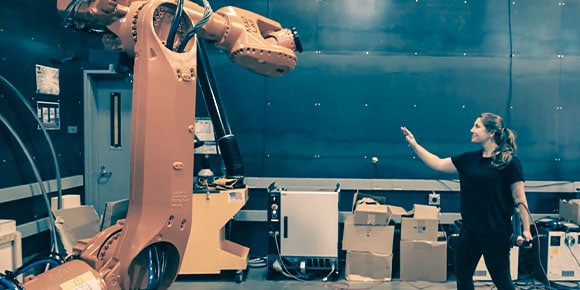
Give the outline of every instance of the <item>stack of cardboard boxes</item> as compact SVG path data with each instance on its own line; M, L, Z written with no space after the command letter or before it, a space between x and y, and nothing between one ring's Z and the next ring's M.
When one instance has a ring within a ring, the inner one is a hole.
M413 216L401 218L400 266L400 279L407 281L424 281L443 282L447 280L447 242L444 233L438 231L439 227L439 217L440 209L436 207L415 204L413 210L408 212L399 207L388 206L391 215Z
M369 197L356 201L356 194L353 209L353 215L346 218L344 225L342 248L347 251L346 258L345 276L347 280L358 281L390 281L392 277L394 225L389 225L392 220L400 219L401 227L400 256L400 276L401 280L415 281L413 280L439 282L447 280L447 243L443 233L439 233L439 208L425 205L415 205L411 211L407 211L403 208L395 206L380 204Z
M362 198L354 203L353 215L347 217L345 221L343 234L342 249L347 251L346 255L345 278L352 281L390 281L392 274L392 262L393 256L392 252L394 235L394 226L389 226L390 217L388 215L388 209L387 205L382 205L370 198Z

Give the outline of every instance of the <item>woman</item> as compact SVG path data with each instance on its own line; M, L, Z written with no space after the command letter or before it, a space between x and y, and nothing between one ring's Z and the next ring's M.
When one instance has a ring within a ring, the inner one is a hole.
M494 283L499 290L515 289L510 273L509 259L511 246L512 227L511 218L514 211L514 205L518 205L523 228L522 235L525 240L531 240L529 215L525 193L523 172L519 159L514 155L516 151L515 134L512 130L505 127L501 117L491 113L482 113L476 119L471 130L471 142L479 144L481 149L442 159L419 145L411 132L406 127L400 127L407 142L420 159L432 169L448 173L458 173L460 181L462 227L456 248L456 256L455 271L457 279L457 289L474 289L473 278L474 272L481 257L483 255L487 268Z

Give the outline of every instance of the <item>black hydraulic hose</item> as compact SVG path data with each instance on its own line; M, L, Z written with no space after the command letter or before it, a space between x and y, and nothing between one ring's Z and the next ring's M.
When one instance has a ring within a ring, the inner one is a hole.
M226 171L226 177L237 179L240 186L244 183L240 181L244 176L244 170L240 152L235 136L232 132L217 89L214 76L209 62L209 58L207 54L206 43L206 39L198 39L197 43L198 51L197 63L198 71L198 82L202 92L215 132L216 138L224 164Z
M54 164L55 170L55 176L58 194L57 203L57 209L62 209L62 188L60 171L58 162L52 141L45 128L43 124L37 116L35 112L25 98L20 92L20 91L13 86L10 82L0 75L0 81L10 88L14 93L22 102L26 107L38 124L43 133L46 140L50 149Z
M208 22L210 17L213 13L213 11L208 1L207 0L203 0L204 9L204 13L201 20L197 23L195 24L193 28L188 31L183 37L180 44L177 49L177 52L183 52L191 39L194 39L194 37L199 30Z
M221 137L232 134L228 119L223 107L217 88L215 84L215 80L211 66L209 62L205 40L200 38L198 41L198 55L197 59L198 75L198 81L214 127L215 132L218 138Z
M37 181L43 197L47 208L48 213L50 221L49 226L51 232L52 240L52 248L58 253L58 244L54 223L55 225L55 217L51 210L50 202L48 198L48 195L38 169L34 162L32 157L30 153L19 136L14 129L1 113L0 115L0 120L10 132L21 148L25 155L33 171L35 177Z
M17 287L17 286L14 282L7 279L3 277L0 277L0 285L4 288L8 290L17 290L22 288Z
M0 81L10 89L22 102L27 108L40 127L49 146L55 167L55 175L58 194L57 203L57 209L61 209L62 205L62 189L60 171L53 144L44 126L37 116L35 112L20 91L15 87L6 79L0 75ZM48 194L44 188L42 181L34 163L30 161L39 185L41 191L45 201L50 221L49 226L53 242L52 249L58 254L59 252L56 232L54 224L55 220L55 216L52 212L48 198ZM18 136L7 121L3 118L4 123L19 143L23 145ZM22 148L29 159L30 160L29 154L25 147L21 146Z
M174 18L170 27L170 30L167 39L166 47L171 50L174 50L173 46L176 34L182 17L183 11L184 0L178 0L178 1Z

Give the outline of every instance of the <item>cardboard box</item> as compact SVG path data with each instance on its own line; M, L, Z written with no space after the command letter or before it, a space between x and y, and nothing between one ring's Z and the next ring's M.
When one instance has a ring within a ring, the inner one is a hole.
M439 220L426 219L402 218L401 229L401 240L420 240L437 241Z
M476 268L473 278L474 281L490 281L492 280L483 258L482 256ZM512 280L517 280L518 278L519 247L512 247L510 254L510 272Z
M370 198L363 198L354 203L354 207L353 211L354 215L354 223L358 225L387 225L388 222L387 217L387 206L379 204L378 202Z
M6 270L10 271L14 271L22 266L22 250L21 233L18 231L13 231L9 233L0 233L0 268L2 271ZM18 276L18 281L22 281L22 275Z
M564 199L560 199L559 202L559 217L565 220L568 220L568 216L569 218L571 214L571 209L574 205L569 202L574 200L571 200L569 201Z
M3 235L10 234L16 231L16 221L14 220L4 219L0 219L0 235Z
M80 195L76 194L65 194L67 195L62 195L61 204L61 209L65 209L75 207L79 207L81 204L80 199ZM58 208L58 197L52 197L51 200L51 210L55 212Z
M422 240L437 241L439 224L439 215L440 209L436 207L415 204L413 210L413 217L409 218L407 217L402 218L401 225L401 240Z
M354 220L354 216L348 216L345 220L344 225L342 245L342 250L355 251L361 251L392 254L394 235L394 226L379 226L359 225L355 225Z
M443 282L447 280L447 241L428 241L420 240L408 241L402 240L400 244L400 279L408 281L422 281Z
M559 203L559 215L561 218L574 223L579 224L580 224L580 199L564 200L563 198Z
M390 281L392 276L392 262L393 254L353 251L347 251L345 270L345 276L346 280L355 281Z

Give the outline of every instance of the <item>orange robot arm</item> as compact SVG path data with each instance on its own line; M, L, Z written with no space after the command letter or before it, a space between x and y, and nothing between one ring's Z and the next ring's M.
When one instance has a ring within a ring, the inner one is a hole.
M197 35L206 39L227 52L232 61L257 73L268 76L281 76L293 69L297 63L295 51L303 51L295 29L282 28L278 22L249 11L230 6L219 9L207 16L207 9L189 1L184 0L183 10L184 14L179 29L181 33L175 38L173 47L184 46L183 37L187 34L185 30L202 21L207 21L199 30ZM156 9L155 19L144 19L146 25L153 25L159 41L165 45L176 10L176 2L159 0L148 1L108 0L97 0L90 2L79 0L58 0L57 6L66 22L78 29L96 27L101 29L105 27L116 36L116 39L107 39L105 45L114 48L121 49L133 56L138 36L137 23L140 18L142 7L150 5L147 9ZM188 48L194 47L189 44Z
M126 219L75 246L75 253L78 258L25 281L22 286L28 290L69 289L62 285L86 286L92 289L167 289L177 277L190 232L193 184L193 163L196 80L196 48L194 35L203 37L227 52L232 61L256 73L268 76L283 76L297 65L295 50L302 50L295 31L281 27L279 23L248 11L232 7L225 7L215 12L188 1L180 7L179 2L164 0L139 1L117 0L57 0L57 8L63 17L65 25L78 29L106 31L105 43L107 47L121 49L134 58L132 130L131 147L130 203ZM172 22L180 9L182 13L177 26Z

